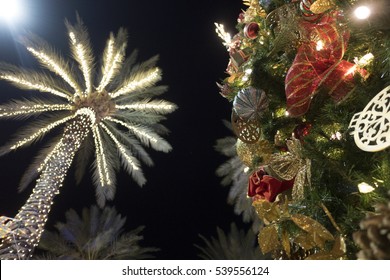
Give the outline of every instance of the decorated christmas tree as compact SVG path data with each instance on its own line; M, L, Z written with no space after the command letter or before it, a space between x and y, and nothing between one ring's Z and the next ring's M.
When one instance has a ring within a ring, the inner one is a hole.
M270 253L274 259L390 259L390 209L389 205L390 175L390 114L390 2L383 0L370 1L346 0L244 0L245 9L238 15L235 35L231 36L221 24L216 24L216 30L229 54L229 61L226 72L228 76L219 84L221 95L232 103L231 127L236 138L229 137L218 141L217 149L231 158L219 168L218 172L230 186L230 200L235 206L236 213L242 214L245 221L251 221L258 232L258 243L263 254Z

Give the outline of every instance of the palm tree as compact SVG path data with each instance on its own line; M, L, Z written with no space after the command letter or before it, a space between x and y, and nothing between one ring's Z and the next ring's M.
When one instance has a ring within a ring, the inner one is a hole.
M64 125L63 134L43 151L23 179L20 186L22 190L35 175L40 174L30 197L14 218L6 224L10 230L0 245L0 259L23 259L31 257L34 247L38 244L54 198L62 184L75 155L78 150L84 155L94 148L95 156L93 167L93 175L98 205L103 206L106 200L111 200L115 193L115 173L121 165L141 187L146 181L142 172L139 159L148 165L152 165L152 161L142 145L164 152L170 151L171 147L159 134L168 131L158 122L164 119L163 115L176 110L175 104L162 100L155 100L151 98L164 92L167 87L154 85L161 79L161 70L155 66L157 56L141 64L135 64L136 53L125 59L127 32L121 28L116 35L110 34L102 58L102 67L98 70L94 68L95 62L87 31L79 17L77 23L73 25L66 21L73 62L67 61L61 56L44 40L34 35L27 35L21 42L46 70L41 72L23 69L4 63L0 63L0 79L10 82L19 88L38 91L48 94L49 99L38 98L31 100L13 101L0 107L0 117L20 119L43 114L40 118L19 133L15 139L0 150L0 155L27 145L42 138L46 133ZM86 160L81 157L81 168Z
M128 232L123 232L123 227L127 218L122 216L112 207L105 207L101 210L95 205L89 208L84 208L80 217L74 209L68 210L65 215L66 219L66 223L57 223L55 226L56 232L46 230L43 234L40 242L37 248L44 250L44 254L37 257L39 258L60 259L78 259L89 260L93 259L97 260L112 259L145 259L154 257L150 254L159 250L151 247L142 247L139 243L144 237L140 234L145 227L141 226Z
M194 245L199 251L198 255L201 259L210 260L257 260L267 258L261 252L256 241L257 240L256 235L252 229L246 231L237 229L236 224L232 223L230 227L230 232L226 233L221 229L217 227L217 237L212 237L209 239L201 235L200 237L203 241L205 245Z
M237 154L236 148L237 138L232 136L227 136L216 141L215 150L229 159L219 166L215 173L222 178L221 184L230 188L228 196L228 203L234 206L234 212L238 215L242 215L243 222L253 222L253 230L257 231L259 226L259 220L252 205L252 200L247 196L249 171L250 169L240 159ZM232 131L231 123L223 121L224 125L231 131Z

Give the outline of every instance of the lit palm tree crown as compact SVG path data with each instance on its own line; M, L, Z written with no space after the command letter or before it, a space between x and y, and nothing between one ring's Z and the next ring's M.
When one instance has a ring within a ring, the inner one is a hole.
M152 160L141 145L149 146L156 150L166 152L170 151L171 146L157 134L167 130L157 122L164 119L163 115L176 110L175 104L162 100L151 100L153 96L163 93L167 87L154 85L161 79L161 70L155 66L157 56L141 64L135 64L135 53L125 60L125 53L127 34L123 28L115 35L111 33L105 47L100 71L94 69L94 57L86 29L80 19L76 25L66 22L72 56L76 63L67 61L59 55L43 40L32 34L21 40L27 49L48 71L37 72L23 69L4 63L0 63L0 78L10 82L19 88L43 92L50 95L50 99L19 100L0 106L0 118L24 118L44 113L51 113L19 133L15 140L0 149L0 155L27 145L39 139L56 127L63 126L75 121L87 120L88 134L82 145L92 144L95 152L95 160L93 168L98 203L102 206L107 199L112 199L115 192L115 172L121 164L139 185L143 185L146 181L141 169L139 159L148 165L153 165ZM59 145L55 143L44 150L27 175L22 181L21 188L25 188L32 176L43 170L53 155L58 152ZM89 148L81 146L81 153ZM74 133L78 133L76 127ZM98 71L99 75L93 74Z
M140 160L148 165L152 165L152 161L142 145L150 146L157 151L170 152L171 146L158 134L166 131L165 127L159 124L166 114L176 109L175 105L167 101L150 99L154 96L164 92L166 87L154 85L161 79L161 72L155 65L157 56L141 64L135 64L135 54L125 60L125 52L127 36L124 29L119 29L117 35L110 34L101 60L102 64L100 71L95 71L93 53L86 29L79 18L77 25L72 25L66 22L73 61L67 61L59 55L43 40L33 35L28 36L21 41L27 49L41 64L47 70L40 72L22 69L5 63L0 63L0 79L8 81L20 88L48 93L51 98L16 101L0 106L0 118L25 118L42 114L36 123L29 124L12 142L0 149L0 155L27 145L38 140L54 129L64 125L63 134L44 149L22 179L20 189L24 189L34 177L40 174L32 193L13 219L2 216L5 226L0 245L0 259L23 259L30 258L42 235L54 198L58 193L77 151L81 155L76 172L80 175L87 162L83 156L88 155L88 151L95 150L93 173L98 205L103 206L107 200L113 199L115 192L115 172L122 165L139 185L143 185L146 181L141 169Z

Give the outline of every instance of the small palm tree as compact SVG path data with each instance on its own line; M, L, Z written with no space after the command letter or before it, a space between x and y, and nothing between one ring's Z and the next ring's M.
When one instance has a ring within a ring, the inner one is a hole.
M237 138L232 136L228 136L224 138L218 139L215 146L216 151L229 158L226 162L219 166L216 172L217 175L223 178L221 182L222 186L229 186L228 203L234 206L234 212L238 215L242 215L243 221L246 222L253 222L253 226L256 232L258 230L259 220L252 205L252 200L247 195L249 174L245 172L247 168L239 158L236 149ZM232 131L231 124L224 120L224 125L230 130Z
M0 245L0 259L23 259L31 257L34 247L38 244L54 198L62 184L75 155L79 149L84 156L90 150L95 150L95 160L93 166L93 174L98 204L102 207L106 200L113 199L115 192L115 172L122 165L139 185L143 185L146 181L142 172L139 159L148 165L152 165L152 160L141 145L149 146L156 150L166 152L171 151L171 146L158 135L167 130L158 123L168 114L177 108L174 104L161 100L152 100L151 98L164 92L166 87L154 85L161 79L161 70L155 66L157 56L141 64L135 64L135 54L125 60L125 53L127 34L124 29L119 29L117 35L110 34L102 58L102 65L100 69L95 69L95 62L87 31L80 18L75 26L66 21L72 55L74 62L67 61L43 40L31 34L21 41L47 71L38 72L19 68L5 63L0 63L0 79L10 82L19 88L44 92L49 98L38 98L31 100L13 101L0 107L0 118L17 118L21 119L43 114L38 120L19 132L18 136L10 143L5 145L0 151L0 155L27 145L42 138L46 134L56 128L64 126L63 134L44 150L22 181L21 188L25 186L34 175L40 174L32 194L13 220L6 225L11 229Z
M54 232L46 230L43 234L40 242L38 248L44 250L44 255L37 258L64 259L102 260L113 259L145 259L154 257L151 254L159 250L151 247L143 247L138 243L144 238L140 234L145 227L141 226L129 232L123 232L123 227L127 218L121 216L113 207L104 207L102 211L97 206L93 206L88 209L84 208L80 217L75 210L71 209L66 212L66 223L57 223L55 226L58 232Z
M230 232L226 233L221 229L217 227L217 237L212 237L210 240L203 236L199 237L204 241L205 245L195 245L195 247L199 249L199 257L206 260L254 260L263 259L266 257L261 253L256 240L256 234L250 229L246 232L237 228L236 224L232 223L230 228Z

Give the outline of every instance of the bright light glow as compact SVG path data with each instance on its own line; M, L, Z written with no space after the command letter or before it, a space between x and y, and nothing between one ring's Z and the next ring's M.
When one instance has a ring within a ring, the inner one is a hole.
M368 53L358 60L357 58L354 59L355 65L350 68L345 74L345 76L352 74L354 74L357 69L358 65L359 67L363 67L367 65L373 61L374 57L372 53Z
M214 23L216 27L215 32L216 30L217 35L223 40L223 44L229 51L232 45L232 39L231 35L227 32L226 32L223 24Z
M360 193L369 193L376 189L375 188L368 184L364 182L363 182L359 184L358 187Z
M318 51L319 51L323 49L324 45L323 41L319 40L318 42L317 40L316 49Z
M371 15L371 11L369 7L362 5L364 6L361 6L357 7L354 11L355 16L359 19L364 20L362 19L366 19Z
M22 13L21 5L19 0L0 0L0 20L2 19L6 21L7 22L11 22L21 17Z

